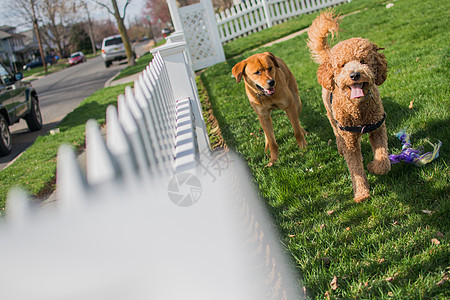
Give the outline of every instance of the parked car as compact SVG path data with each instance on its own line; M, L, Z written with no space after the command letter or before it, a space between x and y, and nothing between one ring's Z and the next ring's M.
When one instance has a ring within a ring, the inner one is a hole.
M29 82L21 81L23 77L22 73L17 73L12 75L4 65L0 62L0 157L10 153L12 148L11 134L9 128L13 124L18 122L21 118L25 119L29 129L32 131L36 131L42 129L42 117L40 109L38 96L36 91Z
M23 66L23 69L26 70L37 67L43 66L41 57L37 57L37 58L27 64ZM47 65L51 65L57 62L57 60L55 56L51 55L47 55L45 58L45 61Z
M68 59L69 66L70 65L75 65L79 63L86 62L86 58L83 52L80 51L72 53Z
M101 52L102 57L105 63L106 68L107 68L111 65L113 61L117 61L122 60L127 58L127 57L124 44L123 45L122 39L120 35L115 35L113 36L109 36L103 39L102 45Z

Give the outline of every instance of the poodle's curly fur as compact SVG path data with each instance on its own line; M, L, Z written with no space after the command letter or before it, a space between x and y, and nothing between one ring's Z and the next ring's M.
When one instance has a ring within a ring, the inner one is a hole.
M383 49L365 39L358 37L342 41L330 48L327 39L329 33L333 35L339 31L339 25L338 18L331 9L321 13L313 22L308 32L309 39L308 44L313 60L320 64L317 73L318 82L323 87L322 96L329 120L334 132L339 153L345 158L352 178L354 194L354 199L357 203L370 197L368 180L365 174L360 146L362 133L343 130L342 127L363 127L371 124L382 123L381 126L369 133L369 138L374 155L374 160L367 165L368 171L375 174L387 174L391 167L388 154L386 127L384 120L385 114L378 87L387 79L387 63L384 55L378 51Z

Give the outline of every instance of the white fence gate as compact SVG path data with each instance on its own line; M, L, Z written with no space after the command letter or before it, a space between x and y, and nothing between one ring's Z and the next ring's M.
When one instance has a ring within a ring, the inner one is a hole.
M202 69L213 65L217 63L225 61L225 57L222 45L220 39L215 19L211 0L201 0L199 3L179 8L177 8L175 0L168 0L168 4L176 30L183 32L189 49L189 53L194 71Z
M220 39L222 43L230 41L238 37L244 36L282 22L299 15L309 13L328 7L334 6L346 2L350 2L350 0L247 0L220 13L215 15L217 23L219 29Z
M237 158L228 153L216 157L210 153L196 89L186 55L184 42L170 42L154 51L154 59L134 84L134 89L126 88L124 94L118 97L118 109L111 105L107 110L106 142L95 120L87 122L86 129L86 175L81 171L74 153L69 146L60 147L58 156L57 179L57 206L35 209L22 191L11 191L7 201L7 218L0 228L0 291L3 299L41 300L92 299L294 299L304 298L289 259L285 256L264 206L253 190L251 178Z

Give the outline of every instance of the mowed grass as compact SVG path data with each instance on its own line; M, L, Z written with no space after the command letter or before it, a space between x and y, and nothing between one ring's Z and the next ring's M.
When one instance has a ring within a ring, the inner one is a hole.
M404 163L393 165L390 174L383 176L368 174L372 197L364 203L356 204L353 200L350 176L345 161L338 153L333 133L325 113L321 98L321 89L316 79L317 65L311 60L306 44L306 34L255 52L270 51L284 60L293 72L298 82L303 109L300 119L302 125L309 133L306 138L309 145L306 150L299 150L294 138L291 125L283 111L273 111L275 133L280 149L280 159L273 167L265 168L270 159L264 152L264 136L256 114L252 111L245 93L243 83L237 84L230 74L234 64L254 53L249 52L207 69L201 76L227 144L239 153L248 164L263 200L267 203L280 232L281 240L294 258L301 280L310 298L353 299L448 299L450 295L450 258L449 243L450 213L449 164L450 126L449 73L450 36L448 32L450 1L397 0L392 8L386 9L386 1L371 1L369 8L344 18L340 26L343 30L334 42L355 36L366 37L383 48L390 68L388 78L380 89L387 116L386 121L390 153L399 153L402 144L393 134L405 128L412 134L411 140L414 146L423 146L427 152L432 150L426 140L443 142L439 158L428 165L418 167ZM366 135L361 142L365 166L373 157ZM356 5L365 1L355 1L347 5ZM336 285L330 284L336 276Z

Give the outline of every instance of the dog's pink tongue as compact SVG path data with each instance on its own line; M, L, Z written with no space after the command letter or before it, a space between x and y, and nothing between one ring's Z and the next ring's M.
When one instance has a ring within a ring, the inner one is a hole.
M351 99L363 97L364 95L364 93L362 89L362 85L361 83L357 83L352 85L351 86Z
M275 89L274 88L270 88L266 90L265 91L267 95L273 95L275 91Z

